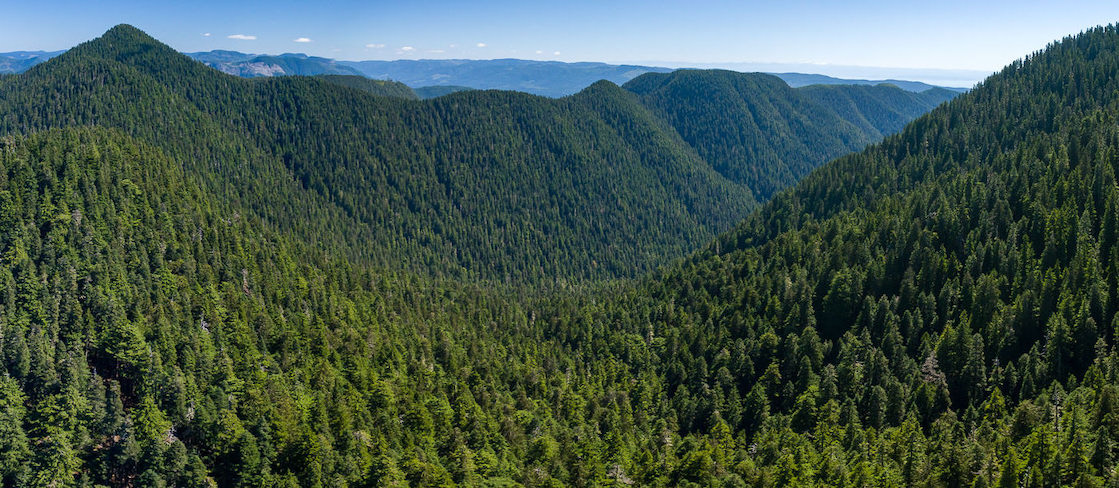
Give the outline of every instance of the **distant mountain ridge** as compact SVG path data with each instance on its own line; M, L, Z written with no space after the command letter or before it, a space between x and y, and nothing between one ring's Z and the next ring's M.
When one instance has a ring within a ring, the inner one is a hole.
M0 53L0 74L9 73L19 73L24 71L35 65L46 61L64 52L65 51L55 51L51 52L43 51L13 51L15 52Z
M632 365L630 377L663 378L674 409L673 424L711 440L698 445L736 445L743 467L724 484L698 476L677 485L733 486L1105 486L1117 480L1111 467L1119 452L1117 365L1119 361L1119 188L1116 184L1119 124L1119 26L1109 25L1067 37L1006 67L973 90L919 118L880 143L828 163L771 200L732 231L612 304L589 301L586 312L615 309L615 314L560 313L578 319L556 325L550 331L575 330L588 349L649 336L649 357L620 346L604 357ZM602 336L583 336L587 324L601 324ZM655 485L652 475L634 485Z
M422 103L406 85L350 75L260 77L253 82L217 72L132 28L123 25L49 63L21 75L4 78L0 91L0 132L39 130L92 123L119 129L197 167L216 194L251 200L267 221L283 223L294 234L324 239L358 260L446 277L527 283L624 277L648 271L710 239L750 212L762 200L825 161L879 139L883 131L871 123L885 107L847 110L849 122L827 103L814 101L771 75L683 70L670 75L646 73L637 79L660 76L676 80L705 78L712 83L658 95L600 80L572 96L554 99L514 91L478 90L455 93ZM284 55L294 71L311 74L331 61L302 55ZM224 50L211 55L216 65L263 58ZM713 123L692 127L666 115L688 113ZM769 89L753 91L744 87L758 80ZM901 92L896 87L859 87L867 90ZM727 125L752 120L751 128ZM143 104L121 104L121 100L145 100ZM58 99L44 99L47 93L65 94ZM762 106L795 108L758 110ZM692 103L698 111L681 110Z
M479 89L507 89L554 97L570 95L602 78L620 85L646 73L668 73L678 69L664 67L583 62L575 63L513 59L495 59L491 60L407 60L385 61L339 61L343 65L353 67L369 77L397 80L415 88L430 86L456 85ZM941 87L917 81L889 79L880 80L844 79L817 74L795 73L766 73L780 78L794 88L815 84L834 85L869 85L890 84L907 91L920 93L933 88L943 88L957 92L965 92L965 88Z
M348 80L288 75L251 80L224 75L176 52L132 27L120 26L33 70L4 79L0 91L0 133L18 133L92 123L121 130L187 164L212 193L244 204L301 239L344 252L355 261L454 278L523 282L627 276L651 269L725 230L756 206L748 191L715 173L665 124L640 104L634 95L609 82L598 83L569 98L552 99L511 91L469 91L426 102L371 95L362 86L339 86ZM42 98L60 94L54 103Z
M776 76L759 73L739 73L734 71L685 69L667 73L647 73L625 84L624 88L638 95L643 103L663 118L718 172L730 180L750 188L758 200L763 202L828 160L863 147L901 129L908 122L958 94L949 90L931 89L921 93L907 92L893 85L820 85L792 88Z
M513 59L496 59L492 60L406 60L384 61L341 61L342 65L354 68L369 77L391 79L416 87L447 85L465 86L477 89L497 89L521 91L544 96L557 97L573 94L599 80L606 80L620 85L647 72L671 72L671 68L611 64L592 62L567 63L563 62Z
M813 74L786 72L784 73L768 73L780 78L794 88L812 85L875 85L888 84L896 86L906 91L920 93L931 89L938 88L953 91L958 93L967 92L966 88L938 86L916 81L892 79L875 80L838 78L820 74Z
M297 75L347 75L402 82L413 89L432 88L416 93L422 98L429 98L467 89L498 89L518 91L552 97L570 96L602 78L620 85L646 73L670 73L674 68L637 65L621 65L593 62L568 62L513 59L474 60L434 60L344 61L298 53L286 53L277 55L245 53L227 50L214 51L183 53L194 59L225 73L246 78ZM820 74L798 73L767 73L779 77L794 88L810 85L868 85L891 84L907 91L919 93L938 86L916 81L891 79L877 80L837 78ZM66 51L16 51L0 54L0 74L19 73ZM957 92L967 91L962 88L940 87Z
M646 73L669 73L677 69L664 67L636 65L619 65L595 62L568 62L512 59L472 60L461 59L443 60L343 61L290 53L275 56L248 54L231 51L186 53L193 58L227 73L245 77L288 75L357 74L371 78L398 81L416 89L432 87L431 93L440 95L466 88L511 90L552 97L571 95L599 80L606 80L621 85ZM793 73L767 73L782 79L793 88L811 85L868 85L891 84L906 91L918 93L934 88L942 88L959 93L967 89L931 85L923 82L893 79L875 80L838 78L819 74ZM431 98L420 93L421 98Z
M601 80L569 97L549 98L507 90L472 90L423 101L406 99L403 84L345 75L238 78L207 67L125 24L23 73L0 79L0 486L603 486L737 486L862 485L879 458L890 458L882 485L993 486L951 473L933 479L930 462L965 468L965 453L942 448L967 442L987 467L1001 464L984 438L1036 425L1036 440L1059 438L1070 459L1088 459L1076 446L1100 446L1101 458L1115 456L1104 423L1119 417L1115 390L1095 420L1082 391L1066 397L1062 431L1104 434L1053 436L1046 403L1027 402L1056 375L1036 366L1062 360L1070 385L1114 384L1119 356L1095 345L1115 328L1114 271L1085 265L1116 251L1119 196L1105 141L1117 141L1113 110L1047 91L982 86L861 153L838 159L757 210L751 193L825 157L874 140L946 90L927 90L925 101L892 85L791 87L772 75L711 70L646 73L621 86ZM1065 120L1090 121L1112 132L1057 131ZM1076 472L1055 466L1045 485L1070 485ZM1019 151L1004 160L987 158L993 141ZM1013 360L1023 375L984 368ZM1016 336L1054 343L1046 354ZM1000 302L1003 292L1025 287L1029 295ZM603 282L656 270L636 283ZM706 242L714 242L676 265L666 264ZM1089 71L1110 81L1114 62ZM1000 384L1017 407L1000 408ZM1030 130L1046 145L1021 145ZM1063 291L1091 282L1082 298ZM1036 441L1014 438L1024 454Z
M363 91L376 96L383 96L413 100L421 98L431 98L429 97L421 97L416 91L404 84L397 81L372 79L357 75L322 74L315 77L333 84Z
M220 50L219 51L184 53L192 58L225 73L243 77L254 77L296 75L310 76L315 75L362 75L362 73L354 69L340 64L332 59L306 55L301 53L288 53L277 55L259 55Z

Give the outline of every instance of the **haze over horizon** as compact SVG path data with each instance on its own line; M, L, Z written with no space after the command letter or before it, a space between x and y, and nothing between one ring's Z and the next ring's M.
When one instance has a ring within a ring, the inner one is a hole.
M1103 1L966 2L958 0L942 2L918 16L905 6L877 0L837 5L806 1L763 4L717 1L692 4L661 2L654 6L632 0L539 5L502 0L469 6L441 0L405 4L345 1L327 8L293 1L221 3L209 0L183 5L157 5L131 0L111 0L104 2L51 1L8 6L0 23L0 51L66 49L93 38L119 22L134 25L183 52L223 50L268 54L295 52L343 60L441 59L489 59L508 58L681 67L725 68L739 70L808 72L848 78L899 78L951 86L970 86L1003 66L1072 32L1115 21L1114 7Z

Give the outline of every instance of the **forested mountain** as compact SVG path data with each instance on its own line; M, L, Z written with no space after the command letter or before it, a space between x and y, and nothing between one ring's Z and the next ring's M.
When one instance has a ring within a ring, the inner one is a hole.
M462 91L455 88L516 90L546 96L556 97L574 94L598 80L606 79L620 85L646 72L667 73L674 69L662 67L592 63L572 63L510 59L488 60L408 60L386 61L343 61L294 53L275 55L251 54L225 50L214 50L206 52L190 52L185 55L224 72L243 77L334 74L367 76L372 78L402 81L415 89L423 88ZM938 87L917 81L846 79L816 74L796 73L768 73L780 78L793 87L822 84L833 85L869 85L892 84L907 91L918 93ZM19 51L0 54L0 73L19 73L65 51ZM965 88L944 88L952 91L965 92ZM422 99L439 95L421 95Z
M4 257L0 275L0 482L4 486L282 486L479 485L482 481L507 486L528 472L524 464L535 435L572 431L566 425L544 426L511 413L529 407L513 383L545 381L556 394L573 395L584 381L566 376L560 363L578 367L558 346L533 331L534 318L508 300L476 287L421 282L398 274L372 272L295 242L286 230L265 224L243 208L217 198L180 162L115 130L77 128L0 139L0 251Z
M357 260L431 275L526 284L561 283L638 275L689 251L730 226L775 191L828 159L878 138L885 129L867 133L831 109L764 75L692 71L669 75L672 80L701 76L766 82L734 91L700 88L701 92L642 92L642 98L603 81L567 98L549 99L516 92L468 91L423 102L411 100L403 85L353 77L281 77L246 80L222 75L177 53L133 28L119 27L19 76L0 80L0 130L11 133L87 124L119 128L201 172L214 193L242 202L273 223L288 226L298 235ZM861 113L862 99L837 97L858 124L879 120L877 100ZM914 97L899 97L909 114L923 108ZM688 119L717 121L720 126L688 125ZM755 115L753 104L769 104Z
M630 398L628 409L654 412L686 440L651 434L624 470L638 484L762 485L1007 486L1099 486L1116 483L1119 361L1119 187L1116 182L1119 158L1119 28L1110 25L1067 38L1019 61L877 145L824 166L684 262L611 299L544 314L550 336L561 337L572 350L593 351L598 361L622 363L641 391L655 390L655 407Z
M713 172L672 130L648 112L631 94L609 83L598 84L573 97L557 100L510 92L465 92L424 102L378 97L308 77L280 77L249 80L223 75L169 49L134 28L122 26L0 85L0 128L9 133L91 123L118 128L161 149L207 176L212 191L246 203L275 224L289 226L307 240L346 251L351 258L431 274L523 283L633 275L678 256L728 227L755 206L748 191Z
M417 96L423 99L435 98L457 92L475 90L472 88L453 85L436 85L432 86L422 86L413 89Z
M350 75L318 75L319 78L330 83L348 87L364 91L373 95L409 99L414 100L420 98L416 92L406 85L402 83L392 81L371 79L362 76Z
M369 61L339 61L343 65L355 68L369 77L401 81L414 88L428 86L455 85L481 89L499 89L523 91L544 96L557 97L575 93L601 78L621 85L645 73L668 73L676 70L663 67L631 65L616 65L601 63L573 63L511 59L479 60L422 60ZM936 87L924 83L904 80L849 80L814 74L792 73L771 73L794 87L818 84L863 85L893 84L907 91L922 92ZM953 91L963 92L967 90L954 87Z
M797 91L812 100L833 110L845 120L853 124L875 141L901 130L908 123L939 105L958 96L958 92L943 88L933 88L920 92L905 91L892 85L885 84L876 86L856 85L814 85L801 88Z
M948 90L936 90L915 94L888 85L872 86L840 85L793 89L777 77L759 73L742 73L718 70L680 70L666 74L647 73L623 86L641 97L642 102L666 119L687 142L720 174L751 189L762 202L827 161L862 147L900 129L907 122L956 95Z
M1119 294L1119 191L1114 176L1119 137L1119 29L1096 28L1018 63L875 145L826 165L758 209L745 186L722 177L688 140L709 136L668 117L676 96L715 99L713 125L752 120L776 137L797 126L819 127L822 137L843 142L831 120L849 134L888 130L898 119L894 102L914 102L891 87L794 90L765 75L689 73L621 88L605 80L562 100L504 91L468 91L425 101L372 95L349 78L287 77L246 80L222 74L172 51L132 27L121 26L19 76L0 77L0 486L488 486L1093 485L1112 480L1119 441L1119 359L1114 350ZM623 276L654 267L735 222L738 226L684 260L633 282L538 288L533 283ZM750 84L781 95L758 102ZM787 116L760 123L762 114L788 110Z
M340 75L361 76L361 72L339 63L332 59L293 53L287 53L279 55L260 55L218 50L219 51L186 53L187 56L225 73L248 78L274 76L297 75L311 76L316 75Z

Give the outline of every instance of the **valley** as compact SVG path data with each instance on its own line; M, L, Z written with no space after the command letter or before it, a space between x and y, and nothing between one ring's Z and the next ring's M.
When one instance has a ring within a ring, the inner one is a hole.
M409 84L372 79L347 71L271 77L233 77L182 54L133 26L122 25L0 82L0 486L1100 486L1115 482L1119 450L1119 358L1114 347L1119 319L1119 77L1119 27L1093 27L1013 62L966 93L935 87L915 92L884 84L814 84L795 88L775 75L717 70L649 71L619 83L603 79L559 99L492 88L455 91L424 100Z

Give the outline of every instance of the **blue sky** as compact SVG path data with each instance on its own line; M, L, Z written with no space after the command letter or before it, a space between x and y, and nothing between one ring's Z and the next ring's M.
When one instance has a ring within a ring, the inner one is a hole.
M939 2L869 1L705 1L613 0L554 2L509 1L473 2L422 0L313 2L309 1L215 1L166 2L125 0L39 1L6 0L0 10L0 51L63 49L92 38L118 23L130 23L181 51L234 50L257 53L298 52L341 59L515 58L751 68L779 71L784 67L846 76L895 74L913 79L928 73L977 78L1066 35L1119 20L1119 6L1113 1L943 1ZM887 70L854 70L850 67L877 67Z

